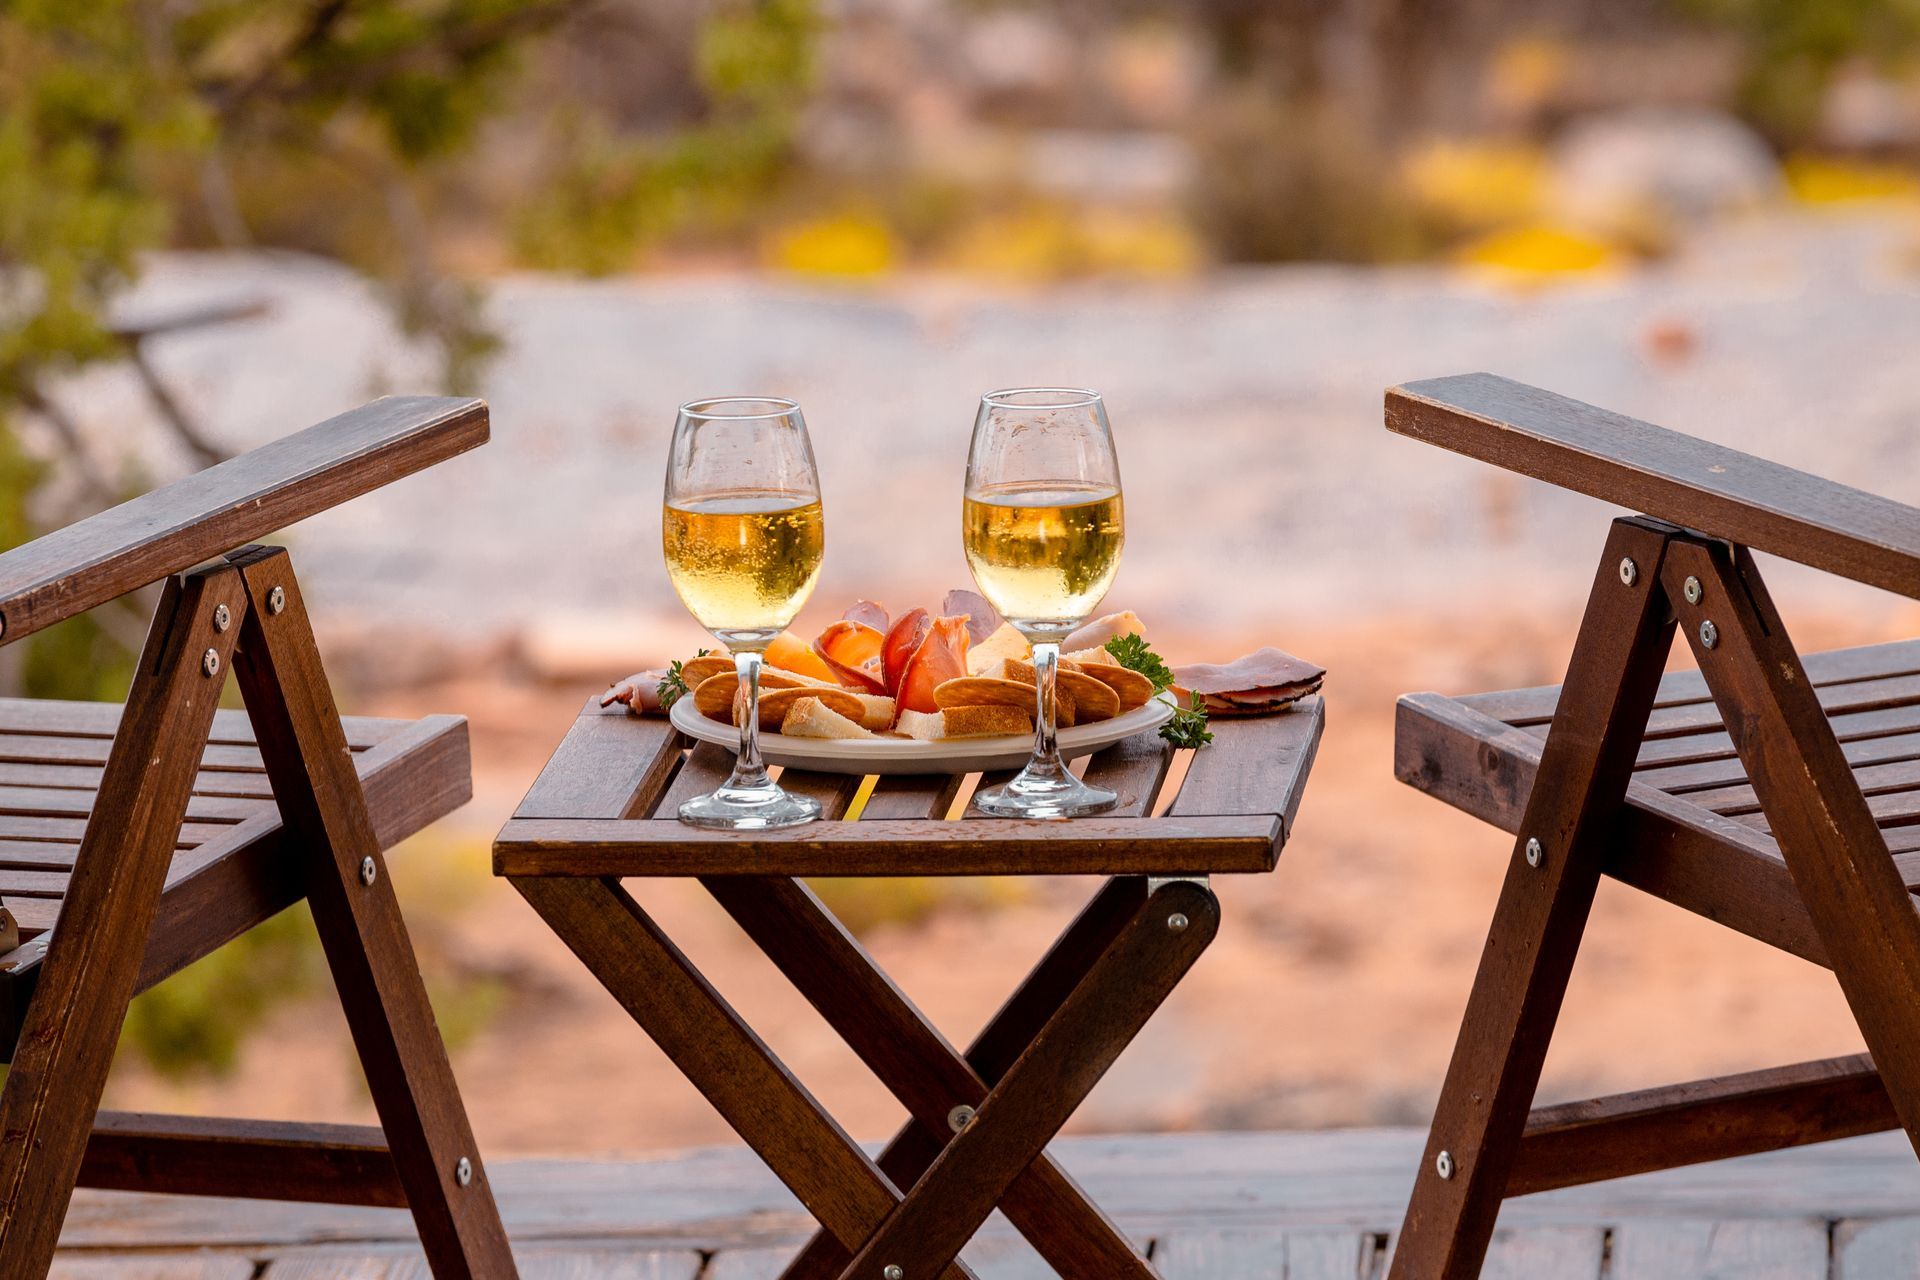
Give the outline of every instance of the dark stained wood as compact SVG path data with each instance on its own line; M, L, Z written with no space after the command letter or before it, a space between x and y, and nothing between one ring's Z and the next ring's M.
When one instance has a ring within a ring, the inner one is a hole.
M240 623L242 643L235 670L291 843L306 877L307 896L380 1119L427 1255L441 1276L511 1276L512 1255L431 1009L312 633L299 586L283 549L258 546L233 555L252 605ZM284 596L284 607L275 611L268 600Z
M1275 716L1212 721L1213 744L1195 753L1180 792L1168 811L1169 817L1278 813L1289 828L1297 812L1324 727L1324 700L1317 695L1301 700L1286 712Z
M1800 894L1827 948L1828 957L1908 1134L1920 1150L1920 917L1830 729L1749 552L1691 543L1676 547L1667 571L1669 592L1677 595L1681 575L1694 575L1707 587L1698 605L1677 598L1675 608L1731 730ZM1708 649L1699 630L1709 620L1718 626L1718 644Z
M1606 874L1811 962L1825 964L1825 950L1773 841L1755 830L1636 782L1630 785L1606 853ZM1518 833L1540 764L1544 740L1485 717L1452 700L1431 694L1414 694L1400 699L1396 730L1396 777L1508 832Z
M1672 1167L1679 1163L1700 1163L1898 1128L1900 1123L1871 1057L1862 1054L1662 1087L1533 1110L1528 1119L1506 1194L1516 1196Z
M860 814L861 820L944 818L956 795L963 779L963 775L884 775L877 778L875 789Z
M1643 513L1907 596L1920 598L1920 511L1890 500L1490 374L1477 373L1411 383L1386 392L1387 429Z
M0 1276L44 1275L52 1257L109 1065L125 1013L197 767L197 748L209 730L223 682L203 672L203 653L213 650L225 670L239 630L215 631L211 613L224 603L237 619L247 611L240 575L224 565L168 582L140 659L122 728L107 762L94 821L83 840L65 900L67 909L87 926L58 930L53 936L0 1099Z
M863 1241L899 1203L899 1191L776 1058L630 896L613 880L572 877L514 878L515 887L746 1142L754 1147L812 1215L849 1247ZM943 1272L950 1277L972 1275L957 1263Z
M79 1185L98 1189L405 1208L406 1195L380 1128L357 1126L103 1112L96 1117L79 1174Z
M913 1192L858 1251L842 1276L877 1276L887 1265L901 1265L907 1274L921 1274L947 1264L987 1218L1014 1179L1034 1161L1209 944L1219 927L1218 904L1210 890L1193 882L1171 882L1153 891L987 1096L972 1122L955 1134L914 1187Z
M791 879L716 877L703 882L725 910L899 1100L937 1145L950 1137L949 1115L956 1105L981 1106L989 1087L802 883ZM1061 1275L1133 1276L1150 1280L1153 1274L1117 1230L1048 1157L1041 1153L1008 1187L1000 1206L1031 1244ZM837 1274L851 1255L838 1250L832 1274Z
M649 812L682 758L681 737L665 719L634 716L623 706L600 707L596 696L588 702L514 814L520 818L556 818L588 815L611 818L637 817Z
M1554 721L1522 822L1392 1264L1393 1280L1468 1280L1480 1271L1603 864L1611 826L1626 793L1637 748L1671 646L1673 625L1660 585L1660 568L1674 531L1651 521L1616 520L1599 564ZM1528 838L1538 838L1545 851L1539 865L1530 865L1523 853ZM1628 557L1639 567L1634 585L1623 584L1617 566ZM1447 1177L1437 1170L1444 1151Z
M765 873L770 866L798 876L1071 874L1257 873L1271 870L1283 834L1278 814L1144 819L1086 818L1066 823L999 821L962 824L895 821L824 822L782 831L745 833L697 831L669 818L631 820L515 819L506 824L495 843L494 869L500 875L696 876Z
M488 410L483 400L393 396L365 405L0 554L0 619L4 619L4 639L10 642L274 532L300 520L482 444L488 437Z
M966 1053L966 1063L988 1086L997 1083L1108 949L1145 900L1147 882L1141 877L1110 878L976 1037ZM916 1184L946 1144L911 1119L888 1144L878 1161L883 1171L899 1185ZM829 1235L821 1231L783 1274L781 1280L808 1280L816 1276L838 1276L851 1256Z
M1149 816L1172 762L1173 748L1156 735L1138 734L1097 753L1088 760L1081 777L1087 782L1113 791L1118 798L1116 805L1104 815L1113 818Z

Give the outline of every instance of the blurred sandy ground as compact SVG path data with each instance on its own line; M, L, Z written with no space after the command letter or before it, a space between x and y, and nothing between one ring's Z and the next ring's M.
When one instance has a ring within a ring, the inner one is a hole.
M1273 877L1217 881L1226 916L1218 942L1073 1123L1076 1129L1233 1128L1424 1122L1442 1074L1504 864L1507 838L1392 781L1392 701L1406 690L1478 691L1557 680L1607 511L1388 436L1379 425L1381 387L1410 377L1489 367L1912 500L1920 498L1920 383L1910 367L1920 300L1900 258L1910 227L1841 221L1741 228L1656 273L1520 296L1432 270L1269 272L1176 290L1060 291L996 300L935 283L860 295L693 279L612 285L510 280L497 293L511 348L490 379L496 440L488 449L295 531L308 592L331 615L335 670L356 710L384 715L458 709L473 718L478 798L395 868L436 983L456 973L494 977L503 997L456 1058L482 1141L492 1153L627 1151L729 1140L724 1126L511 891L486 876L485 847L587 695L604 682L697 642L657 568L657 471L674 401L696 394L761 388L799 395L813 416L829 493L830 561L813 616L867 593L900 607L964 582L954 528L971 395L991 384L1061 380L1102 386L1113 403L1128 483L1130 548L1111 606L1137 608L1172 659L1222 658L1272 642L1327 664L1329 729L1293 841ZM1830 975L1615 885L1605 887L1549 1064L1545 1094L1557 1098L1856 1050L1859 1043ZM308 264L222 260L161 263L148 302L266 289L277 309L268 323L155 350L235 446L265 439L419 375L355 284ZM880 960L954 1041L965 1042L1094 887L1089 882L1033 882L1016 904L881 928L867 939ZM901 1112L696 887L642 885L638 895L858 1138L884 1138ZM123 1063L108 1105L287 1116L370 1117L339 1016L326 1001L282 1007L228 1080L169 1083ZM1775 586L1806 649L1920 633L1920 607L1782 570ZM100 374L87 387L88 421L110 424L129 389Z

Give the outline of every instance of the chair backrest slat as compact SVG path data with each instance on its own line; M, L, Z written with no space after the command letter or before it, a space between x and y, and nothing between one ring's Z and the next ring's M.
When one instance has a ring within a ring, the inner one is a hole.
M1389 429L1646 515L1914 598L1920 598L1920 509L1488 373L1476 373L1410 383L1386 392L1386 421Z
M489 417L486 402L471 398L394 397L378 400L148 493L0 555L0 643L13 641L270 534L295 522L480 445L489 437Z

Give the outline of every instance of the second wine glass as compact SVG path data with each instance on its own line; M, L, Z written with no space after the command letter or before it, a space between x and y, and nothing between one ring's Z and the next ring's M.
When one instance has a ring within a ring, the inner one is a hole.
M679 409L664 487L663 544L670 579L685 606L734 655L741 696L735 701L741 744L733 775L713 793L687 801L677 815L691 825L728 830L770 829L808 822L822 815L818 801L786 792L772 780L759 752L759 676L765 648L789 625L814 588L823 561L824 525L817 471L799 404L787 399L735 397L690 402Z
M1056 705L1057 669L1061 643L1103 599L1117 572L1124 536L1123 504L1117 459L1104 403L1095 391L1067 388L1028 388L993 392L981 397L967 466L962 535L968 562L981 593L1031 644L1037 685L1035 746L1026 767L1006 784L977 794L973 803L989 815L1021 818L1057 818L1094 814L1115 806L1116 794L1083 782L1069 771L1058 749Z

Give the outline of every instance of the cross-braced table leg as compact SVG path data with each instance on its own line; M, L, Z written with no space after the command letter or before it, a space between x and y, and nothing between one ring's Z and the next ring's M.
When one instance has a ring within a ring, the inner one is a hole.
M902 1186L913 1183L984 1101L990 1085L1004 1073L1006 1062L989 1062L991 1076L961 1057L802 882L793 879L712 877L703 882L721 905L911 1112L914 1122L881 1156L880 1169ZM999 1207L1055 1270L1066 1277L1151 1278L1152 1272L1119 1231L1057 1165L1043 1153L1010 1183ZM1132 878L1112 883L1066 938L1075 940L1035 971L1055 978L1039 986L1048 999L1027 1001L1017 1044L1025 1046L1144 897L1144 882ZM784 1274L788 1279L839 1275L852 1255L829 1234L821 1232ZM1012 1045L1016 1039L1002 1031L996 1039ZM1098 946L1088 947L1089 934L1098 934Z
M849 1246L856 1246L878 1228L901 1200L898 1189L778 1060L616 880L565 877L515 877L510 881L743 1139L752 1146L816 1219ZM922 1278L944 1273L951 1280L973 1276L962 1264L920 1272Z

